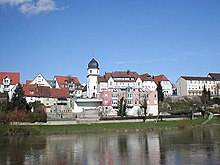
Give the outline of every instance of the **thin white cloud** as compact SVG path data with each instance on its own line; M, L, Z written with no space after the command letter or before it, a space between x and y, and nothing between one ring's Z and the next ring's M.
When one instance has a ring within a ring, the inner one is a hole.
M199 57L206 58L210 58L218 56L220 56L220 54L218 53L210 52L199 51L195 52L188 52L187 54L192 57Z
M47 12L51 11L60 10L64 8L57 8L56 5L55 0L0 0L0 5L8 5L12 7L17 7L19 11L23 14L28 15L36 15L43 12Z
M31 0L0 0L0 5L4 5L17 6L24 3L31 2L33 1Z

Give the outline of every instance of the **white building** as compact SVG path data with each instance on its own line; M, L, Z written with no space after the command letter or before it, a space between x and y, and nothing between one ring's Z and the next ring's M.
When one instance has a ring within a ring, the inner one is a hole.
M31 85L25 84L23 87L24 93L25 91L24 95L28 103L32 102L39 101L46 106L46 111L47 113L52 112L72 112L71 106L70 103L70 95L68 89L66 88L59 89L42 86L35 85Z
M186 76L181 76L177 81L177 95L180 96L201 96L204 88L205 87L207 91L209 90L212 96L217 94L216 89L216 85L217 83L213 78L209 77L204 77Z
M88 65L87 72L87 97L90 98L95 98L97 94L98 91L97 90L98 81L97 77L99 76L99 65L97 61L93 58L89 63Z
M213 78L216 82L216 91L215 92L216 96L218 96L219 98L220 94L220 73L209 73L208 76L209 77Z
M168 78L164 75L160 75L158 76L154 76L154 80L158 86L159 81L162 87L162 89L164 96L168 96L173 95L173 87L171 83Z
M20 73L18 72L0 72L0 93L8 93L9 99L10 101L12 97L15 89L16 89L17 84L20 83Z
M27 84L33 85L44 86L52 88L52 86L48 80L40 73L32 80L30 80L26 81L26 85Z

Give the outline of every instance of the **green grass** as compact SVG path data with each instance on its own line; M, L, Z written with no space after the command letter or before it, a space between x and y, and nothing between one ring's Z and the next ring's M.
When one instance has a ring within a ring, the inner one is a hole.
M209 126L218 125L220 126L220 119L219 117L215 117L205 125L201 125L207 119L205 118L198 118L194 120L185 119L187 120L170 121L150 122L142 123L144 122L139 122L119 123L115 123L93 124L87 124L65 125L46 125L24 126L18 126L0 125L0 135L7 135L7 132L10 136L10 132L9 129L14 130L20 129L21 133L18 131L21 135L22 134L22 130L26 135L39 134L47 135L50 134L68 134L81 133L85 133L108 132L112 132L133 131L148 131L164 129L182 129L194 127L205 127Z

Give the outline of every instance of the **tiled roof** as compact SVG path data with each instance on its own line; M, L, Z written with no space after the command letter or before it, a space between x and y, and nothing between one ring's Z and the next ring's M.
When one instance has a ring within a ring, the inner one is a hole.
M144 74L140 75L141 80L144 81L152 81L153 79L150 75L146 73L147 74Z
M56 89L58 88L52 88L51 91L52 97L57 98L65 98L70 97L69 90L66 88Z
M79 85L80 85L80 83L77 77L67 76L55 76L56 79L58 84L59 84L59 88L60 87L64 84L66 84L66 80L67 82L71 77L73 79L74 83L74 84Z
M66 98L70 97L69 90L65 88L60 89L56 89L48 87L42 86L33 85L29 85L25 84L23 87L23 89L25 93L24 95L27 97L36 97L53 98Z
M135 79L125 80L116 80L116 79L113 81L121 81L119 82L123 81L128 82L126 81L132 82L136 81L138 77L140 77L136 72L128 71L118 71L114 72L109 72L104 74L106 75L102 76L99 76L98 79L99 82L107 82L111 76L114 80L114 78L133 78Z
M214 80L219 81L220 81L220 73L209 73L209 76L213 78Z
M207 81L213 81L214 79L210 77L204 77L190 76L181 76L183 79L188 80L194 80Z
M11 83L10 84L14 85L20 83L20 73L18 72L0 72L0 84L3 84L3 80L5 77L9 77L11 79Z
M153 78L156 83L157 84L162 81L169 81L169 80L166 76L162 74L163 75L154 76L154 78Z
M26 84L30 84L32 81L33 80L26 80Z

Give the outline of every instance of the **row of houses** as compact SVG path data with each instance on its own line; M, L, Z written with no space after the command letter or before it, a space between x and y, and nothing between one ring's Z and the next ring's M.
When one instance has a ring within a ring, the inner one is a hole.
M147 73L143 74L139 74L136 72L128 70L126 71L121 71L105 72L104 75L100 75L99 63L93 58L88 64L87 71L87 81L86 85L82 85L76 76L56 76L51 80L46 79L41 72L31 80L27 80L23 85L24 94L27 102L32 102L39 101L45 105L47 114L59 114L58 116L64 116L64 114L69 114L69 117L79 115L86 111L92 116L98 113L93 110L97 110L104 115L116 115L118 109L123 99L123 104L126 104L127 114L130 115L143 115L143 110L142 105L144 101L147 101L147 115L158 115L157 87L160 82L164 95L167 96L174 95L177 89L177 95L182 96L188 96L201 95L203 88L207 88L213 96L215 95L219 95L219 90L220 74L215 73L211 73L204 77L181 76L177 81L176 89L174 86L165 75L152 76ZM20 72L0 72L0 93L7 93L10 100L12 96L17 84L20 83Z

